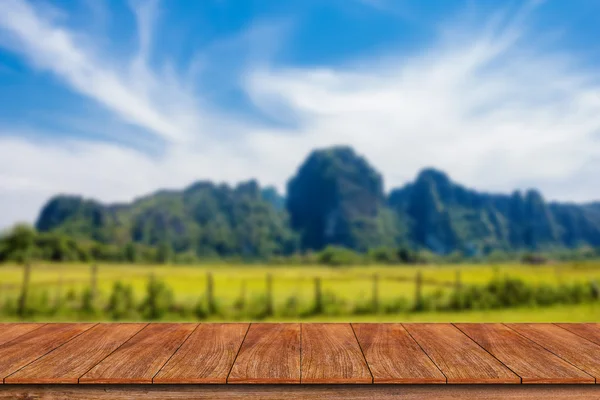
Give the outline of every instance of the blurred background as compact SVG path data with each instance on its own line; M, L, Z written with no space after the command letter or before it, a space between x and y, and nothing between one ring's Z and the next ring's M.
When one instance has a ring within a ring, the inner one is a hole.
M76 320L341 321L598 321L600 317L600 188L595 181L600 165L600 47L596 41L599 4L588 0L477 2L359 0L238 2L233 0L177 1L126 1L4 0L0 17L0 258L0 320L72 321Z

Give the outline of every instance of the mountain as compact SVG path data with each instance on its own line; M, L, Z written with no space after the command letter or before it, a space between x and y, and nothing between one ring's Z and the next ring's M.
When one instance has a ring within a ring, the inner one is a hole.
M58 196L50 200L42 210L36 225L37 229L44 232L53 231L76 237L93 239L104 243L122 245L132 242L153 246L168 244L175 252L192 252L202 256L220 256L237 255L253 257L260 257L293 252L296 246L296 237L289 228L286 211L273 206L273 192L269 192L270 197L266 197L256 181L249 181L233 187L224 184L218 185L208 182L198 182L181 191L161 191L136 200L130 204L114 205L103 205L97 202L74 196Z
M458 250L467 254L487 253L493 250L538 250L585 246L600 246L600 203L578 204L547 202L537 190L516 191L511 194L492 194L475 191L452 181L444 172L431 168L423 169L412 183L391 190L386 196L381 175L366 159L346 145L312 151L287 184L287 197L282 196L272 187L261 188L255 180L241 183L234 187L205 181L198 182L181 191L160 191L125 204L106 205L76 196L55 196L43 208L36 224L38 231L61 233L72 237L95 240L107 244L124 245L131 242L152 246L168 246L177 253L189 252L201 256L221 256L264 257L307 250L320 250L329 245L336 245L362 251L378 247L408 246L428 249L440 254L447 254Z
M386 223L395 215L385 212L385 196L383 190L383 178L364 158L359 156L349 147L340 146L322 150L314 151L300 167L297 173L288 183L286 207L289 213L292 228L300 234L302 248L319 250L328 245L338 245L363 251L376 246L386 245L394 246L393 224Z
M403 187L392 190L388 198L388 205L399 215L405 216L408 220L410 239L415 246L428 248L438 253L446 253L456 250L461 250L468 253L479 252L487 253L493 249L512 250L528 249L539 250L555 247L575 247L585 245L600 246L600 206L596 204L583 205L552 203L546 202L537 190L529 190L524 193L516 191L509 195L481 193L464 187L451 181L445 173L428 167L419 174L414 182Z

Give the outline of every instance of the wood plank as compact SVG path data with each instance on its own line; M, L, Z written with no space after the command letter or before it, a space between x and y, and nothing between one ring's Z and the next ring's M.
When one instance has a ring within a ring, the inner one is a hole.
M142 323L133 324L121 323L114 324L101 324L97 325L65 344L13 374L5 378L5 383L40 384L49 383L58 384L62 383L67 384L78 383L78 378L92 368L148 324Z
M149 325L84 375L79 379L79 383L115 383L122 384L127 383L136 384L151 383L152 379L161 368L177 350L199 324L182 323L176 324L157 323Z
M301 383L345 383L356 384L372 383L373 379L354 333L350 324L302 324L302 340L301 355L302 364Z
M40 323L0 323L0 345L11 341L21 336L41 327L46 324Z
M425 399L448 400L466 399L473 400L508 400L512 399L527 400L587 400L600 398L600 385L0 385L0 400L31 399L58 400L70 399L101 400L279 400L283 399L294 400L399 400L420 400Z
M185 384L204 383L224 384L231 369L249 327L248 323L228 324L200 324L188 339L153 379L153 383Z
M523 383L546 383L550 384L563 383L595 383L594 378L568 363L530 340L525 338L503 324L455 324L458 328L514 372L521 377Z
M597 383L600 379L600 346L593 343L571 332L553 324L506 324L507 326L526 337L570 363L581 369L594 377Z
M520 378L507 368L499 361L493 357L463 333L451 324L402 324L444 374L447 378L447 383L520 383Z
M600 345L600 323L561 323L556 325L573 333L599 345Z
M355 333L373 377L374 383L397 383L410 384L446 383L446 378L412 338L401 324L352 324Z
M301 342L300 335L301 329L299 324L276 324L260 323L251 325L227 380L228 383L255 383L296 384L300 383L300 348Z
M20 369L80 334L91 328L94 324L85 323L65 324L51 324L45 325L0 346L0 377L4 378Z

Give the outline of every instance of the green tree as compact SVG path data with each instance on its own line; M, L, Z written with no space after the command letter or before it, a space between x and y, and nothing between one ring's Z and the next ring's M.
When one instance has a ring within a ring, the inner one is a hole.
M24 264L30 261L34 257L35 243L37 235L36 231L28 225L20 224L14 227L2 240L3 244L2 253L2 259L9 260Z
M172 259L173 251L171 245L166 241L162 241L159 245L157 249L157 257L156 261L161 264L166 264L170 263Z
M137 248L135 244L131 242L129 242L125 247L124 251L125 255L125 258L127 262L134 263L138 262L138 257L139 259Z

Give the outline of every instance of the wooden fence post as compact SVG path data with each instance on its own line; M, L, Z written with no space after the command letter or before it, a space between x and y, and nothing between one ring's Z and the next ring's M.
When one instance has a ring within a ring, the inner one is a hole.
M55 308L59 308L62 304L62 300L63 282L63 270L61 266L61 269L59 273L55 303Z
M597 281L595 280L591 280L590 282L592 290L592 295L595 300L596 300L600 299L600 286L599 286Z
M24 272L22 286L18 306L18 315L22 317L25 316L26 310L26 306L29 288L30 282L31 265L29 261L24 264Z
M373 276L373 280L372 305L372 311L376 313L379 309L379 276L376 272Z
M314 301L314 308L313 313L318 314L322 313L323 309L323 300L322 296L321 279L320 277L315 277L314 280L314 291L315 289L314 296L315 296Z
M455 280L455 292L458 294L462 288L461 273L460 269L456 271Z
M245 279L241 281L240 294L238 301L238 308L239 310L243 310L245 308L246 304L246 281Z
M418 311L422 310L423 306L422 289L423 280L422 276L422 272L419 270L416 275L415 280L415 294L414 309Z
M265 312L267 316L272 316L274 312L273 299L272 275L271 273L267 273L266 280L266 308Z
M91 305L96 304L98 293L98 265L94 263L91 267L91 274L90 289Z
M213 277L211 272L207 272L206 292L207 300L207 305L208 313L211 314L215 314L216 312L216 308L214 296L214 284Z

